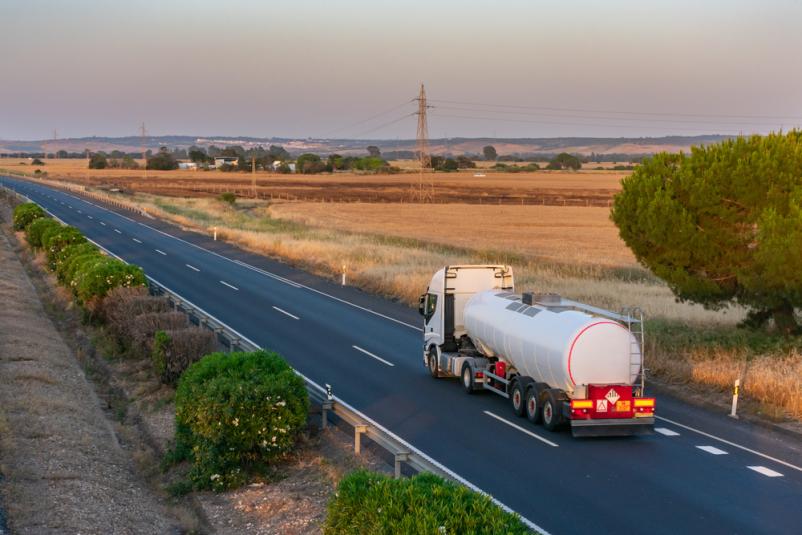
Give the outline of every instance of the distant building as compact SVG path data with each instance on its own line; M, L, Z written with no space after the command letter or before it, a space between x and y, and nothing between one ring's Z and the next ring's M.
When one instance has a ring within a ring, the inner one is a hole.
M179 162L178 164L178 168L182 170L197 170L199 165L195 162Z
M276 171L286 162L279 161L277 160L272 162L272 167L274 171ZM287 164L290 170L293 174L296 170L296 164L293 162Z
M214 167L217 168L221 167L224 164L228 164L234 166L238 166L238 157L224 156L215 156L214 159Z

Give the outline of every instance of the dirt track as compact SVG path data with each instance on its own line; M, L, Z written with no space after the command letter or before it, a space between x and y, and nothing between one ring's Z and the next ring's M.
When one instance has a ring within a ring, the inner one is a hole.
M0 329L0 470L5 478L0 484L1 501L7 509L10 531L15 534L71 533L92 534L163 534L176 532L176 528L166 515L157 499L135 473L131 459L121 447L96 395L75 358L47 316L31 283L5 234L0 232Z

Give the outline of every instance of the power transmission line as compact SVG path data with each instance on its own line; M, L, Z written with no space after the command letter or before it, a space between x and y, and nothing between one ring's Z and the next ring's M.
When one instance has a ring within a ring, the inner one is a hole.
M328 137L330 134L350 129L386 115L401 108L410 104L415 99L411 99L380 112L372 115L366 118L346 126L336 128L325 133L320 137Z
M472 106L478 106L494 108L521 109L586 113L601 113L631 115L672 116L691 117L722 118L737 119L747 119L802 120L802 116L747 115L715 114L706 114L675 112L656 112L621 110L589 109L590 108L572 108L537 106L525 105L513 105L489 103L483 103L438 99L430 99L431 102Z
M364 135L384 128L391 125L400 122L402 120L417 114L414 112L412 113L408 113L402 116L387 122L383 123L379 125L353 135L354 139Z

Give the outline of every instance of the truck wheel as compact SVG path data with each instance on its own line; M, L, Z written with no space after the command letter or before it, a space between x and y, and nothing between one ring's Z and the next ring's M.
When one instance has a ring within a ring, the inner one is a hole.
M469 363L465 362L462 367L461 376L462 384L464 388L468 394L474 394L475 391L474 388L475 383L473 370Z
M525 393L524 386L520 380L515 380L513 383L510 395L510 400L515 414L520 417L524 415L526 407L525 402Z
M546 391L542 409L542 420L545 428L550 431L555 431L559 426L562 420L559 405L556 397L552 391Z
M541 420L541 409L539 401L539 395L538 390L535 385L531 385L526 389L525 404L526 418L534 424L539 424Z
M434 353L430 350L428 353L428 367L431 375L435 378L439 378L439 370L436 351L435 349Z

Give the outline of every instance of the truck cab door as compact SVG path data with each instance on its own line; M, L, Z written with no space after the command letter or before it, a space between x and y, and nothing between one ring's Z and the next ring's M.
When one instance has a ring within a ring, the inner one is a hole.
M433 343L439 346L443 340L443 312L444 304L441 293L430 292L425 295L423 306L424 318L424 337L427 347Z

